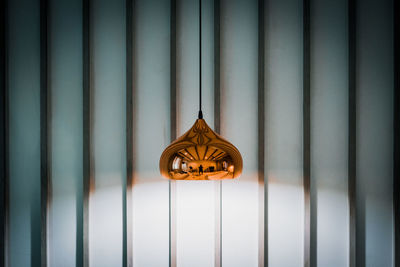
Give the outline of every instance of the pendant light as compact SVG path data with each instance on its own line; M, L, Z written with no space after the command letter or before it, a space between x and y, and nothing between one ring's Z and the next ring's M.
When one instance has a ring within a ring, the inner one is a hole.
M238 177L242 171L242 158L240 153L236 147L216 133L209 127L203 118L202 109L202 65L201 18L201 0L199 0L199 81L199 110L198 117L191 129L173 142L164 150L160 158L159 166L161 175L169 179L178 180L213 180L230 179Z

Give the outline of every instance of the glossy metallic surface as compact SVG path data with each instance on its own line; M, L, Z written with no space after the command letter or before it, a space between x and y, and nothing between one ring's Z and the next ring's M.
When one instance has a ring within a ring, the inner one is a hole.
M177 180L213 180L230 179L238 177L242 171L242 158L237 148L217 134L207 125L204 119L197 119L195 123L190 130L176 140L163 151L160 160L160 173L167 178Z

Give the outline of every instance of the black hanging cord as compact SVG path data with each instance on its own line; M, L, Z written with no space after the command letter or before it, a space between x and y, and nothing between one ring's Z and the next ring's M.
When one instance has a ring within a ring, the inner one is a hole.
M203 118L202 109L202 9L201 0L199 0L199 111L198 118L201 119Z

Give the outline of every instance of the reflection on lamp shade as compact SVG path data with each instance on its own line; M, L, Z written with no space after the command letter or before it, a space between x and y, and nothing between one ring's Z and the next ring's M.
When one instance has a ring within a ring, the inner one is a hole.
M191 129L168 146L161 155L159 166L160 166L160 173L167 178L177 180L213 180L230 179L238 177L242 171L242 158L240 153L236 147L213 131L206 123L204 119L197 119Z

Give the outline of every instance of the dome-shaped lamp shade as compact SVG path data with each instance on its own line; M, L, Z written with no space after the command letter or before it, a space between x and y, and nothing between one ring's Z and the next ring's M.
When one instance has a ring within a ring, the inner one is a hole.
M242 171L242 158L240 153L237 148L210 129L204 119L197 119L195 123L190 130L167 147L162 154L160 160L160 173L167 178L177 180L213 180L230 179L238 177Z

